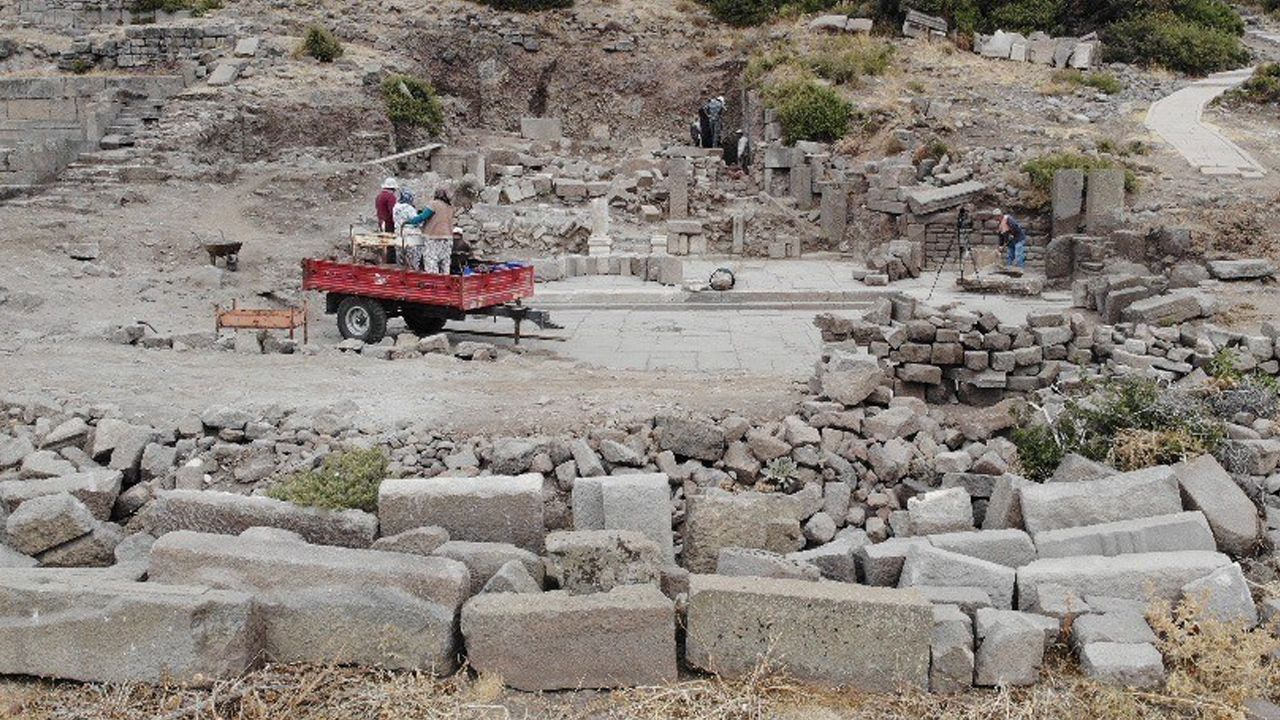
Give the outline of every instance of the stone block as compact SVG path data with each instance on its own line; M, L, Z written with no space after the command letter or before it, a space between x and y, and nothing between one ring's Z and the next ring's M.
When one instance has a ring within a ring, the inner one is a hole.
M1021 503L1021 489L1031 485L1031 481L1016 475L1005 474L995 479L982 524L982 530L1019 529L1023 527Z
M480 673L501 677L508 686L527 692L665 684L677 680L674 605L654 586L626 586L605 593L570 595L559 591L537 594L485 594L474 597L462 607L461 630L466 644L469 664Z
M936 693L956 693L968 691L973 684L975 659L973 649L974 639L972 618L955 605L935 605L933 609L934 618L929 679L929 689Z
M545 573L544 563L541 557L529 551L508 543L472 542L451 540L437 547L432 555L460 562L467 568L470 578L470 595L478 594L493 576L506 564L513 561L520 562L531 576L540 586L543 582Z
M1130 611L1118 611L1099 614L1084 614L1075 619L1072 626L1072 642L1079 647L1098 642L1127 643L1156 643L1156 636L1141 613Z
M90 581L83 571L9 569L0 575L0 674L25 675L90 682L208 682L216 678L235 677L251 669L260 651L252 597L244 593L198 586L130 582L97 577Z
M206 81L208 85L213 87L226 86L232 84L236 79L240 73L240 69L238 65L232 62L227 61L223 61L218 63L208 77Z
M912 213L919 215L932 214L968 203L987 190L986 184L975 181L967 181L944 187L923 186L904 190L905 198Z
M661 433L659 444L662 450L669 450L678 456L711 462L719 461L724 453L726 445L724 433L720 426L707 420L667 415L656 417L655 424Z
M25 480L13 480L0 482L0 502L11 512L26 501L41 496L69 493L85 505L95 517L102 521L108 519L121 489L122 475L119 471L100 469L57 477Z
M1069 483L1052 483L1023 487L1020 492L1022 513L1026 529L1034 535L1044 531L1178 513L1182 511L1182 503L1172 468L1161 466L1123 474L1105 480Z
M1099 462L1087 458L1075 453L1068 453L1062 459L1048 482L1075 482L1104 479L1119 474L1117 470Z
M1097 596L1147 602L1151 597L1176 600L1181 596L1183 586L1231 563L1228 557L1219 553L1200 551L1181 551L1121 555L1113 557L1085 556L1037 560L1017 570L1019 609L1036 608L1038 586L1046 584L1060 586L1086 598Z
M562 124L559 118L522 117L520 121L521 134L522 138L538 141L559 141L562 137Z
M482 587L481 593L501 593L505 592L520 593L542 593L542 587L532 576L523 564L515 560L504 563L498 570Z
M1020 567L1036 559L1037 555L1036 547L1027 533L1017 529L979 531L936 534L927 537L931 544L936 548L983 560L1012 568Z
M1087 677L1099 683L1130 688L1156 688L1164 681L1165 673L1162 656L1154 646L1146 643L1136 644L1105 642L1097 642L1082 646L1080 653L1081 669Z
M371 545L378 529L378 519L371 514L356 510L337 512L297 506L290 503L259 496L246 496L230 493L187 490L161 491L146 508L143 523L149 533L157 537L178 530L229 535L237 535L250 527L272 527L296 532L311 543L359 548L366 548Z
M729 547L760 549L782 554L800 550L805 543L800 524L802 511L798 500L788 495L749 492L736 494L704 494L690 496L687 500L684 555L685 567L692 572L714 572L721 549Z
M860 574L864 583L873 586L897 587L906 558L915 547L932 547L926 538L901 538L895 537L882 542L863 546L857 549L855 553L858 561Z
M1040 532L1035 537L1035 544L1040 558L1058 558L1076 556L1113 556L1123 554L1188 550L1211 551L1217 549L1213 536L1203 514L1199 512L1184 512L1175 514Z
M417 527L438 526L448 530L451 539L480 542L506 542L536 552L541 552L545 533L542 494L542 476L535 474L515 476L488 476L469 478L410 478L385 480L379 488L378 514L383 534L394 534Z
M1228 623L1241 622L1247 627L1252 627L1258 624L1258 614L1247 583L1239 564L1231 564L1216 569L1203 577L1188 583L1182 588L1183 596L1195 599L1203 604L1202 617Z
M454 622L457 611L467 594L469 579L466 567L452 560L395 553L180 531L161 536L153 545L148 567L149 582L169 584L200 584L252 594L263 625L263 651L277 662L307 662L380 665L386 667L451 672L456 662Z
M1078 169L1065 169L1056 171L1053 178L1051 196L1053 218L1052 222L1053 236L1070 235L1079 232L1083 217L1084 173Z
M1276 266L1270 261L1263 259L1235 259L1233 260L1214 260L1208 262L1208 268L1211 275L1216 279L1227 281L1248 280L1259 280L1276 276Z
M7 518L6 525L8 544L18 552L34 556L92 532L98 521L79 500L67 493L60 493L35 498L24 503Z
M975 684L979 686L1012 686L1031 685L1039 680L1045 649L1045 626L1026 613L1003 612L984 609L979 611L975 630L979 642L975 664Z
M868 355L858 355L850 353L833 354L832 361L825 367L821 377L821 389L822 395L846 406L856 406L861 404L879 387L885 382L886 376L875 357Z
M841 582L858 583L857 550L870 542L865 532L857 531L857 535L840 533L833 541L808 550L794 552L784 556L788 559L804 564L810 564L818 568L822 577Z
M1261 527L1255 505L1212 455L1207 454L1188 462L1179 463L1173 467L1186 507L1203 513L1220 550L1238 556L1252 555L1261 539Z
M686 660L694 667L730 677L751 674L765 657L777 662L782 672L793 679L874 692L890 692L927 687L933 622L933 608L914 591L806 581L695 575L691 576L687 615Z
M724 576L741 577L746 576L781 579L816 581L823 575L817 566L775 553L755 549L733 548L725 548L720 551L716 568L716 574Z
M1133 302L1121 311L1121 320L1125 322L1140 323L1161 326L1171 326L1202 317L1201 301L1195 296L1183 293L1173 293L1165 295L1158 295Z
M394 535L379 538L373 542L371 549L390 552L397 552L422 555L430 555L438 548L450 539L447 531L439 527L429 526L410 530Z
M657 544L668 565L674 562L674 546L670 506L670 482L664 473L585 478L578 478L574 483L572 493L574 528L578 530L629 530L641 533Z
M929 546L918 546L910 550L906 557L899 582L899 587L906 588L918 585L941 587L979 587L987 593L996 609L1008 609L1012 606L1016 574L1013 568Z
M623 585L658 584L664 559L657 545L639 532L620 530L581 530L551 532L546 539L546 568L548 577L561 589L572 595L606 592Z
M1123 225L1125 214L1125 171L1121 169L1109 169L1097 168L1089 171L1086 192L1085 226L1088 233L1096 235L1105 234Z
M690 168L688 159L681 157L670 158L667 179L669 203L668 210L668 218L677 220L687 218L689 214L689 184Z
M948 489L933 491L910 498L907 507L911 522L912 535L930 535L941 533L968 531L974 528L973 512L970 496L962 486Z

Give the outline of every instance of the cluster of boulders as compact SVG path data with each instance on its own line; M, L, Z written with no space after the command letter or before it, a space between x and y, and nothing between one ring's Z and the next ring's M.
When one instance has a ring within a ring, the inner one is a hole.
M105 408L6 400L0 455L0 511L5 529L0 586L0 672L97 681L204 680L243 672L259 659L366 664L450 672L461 662L529 691L656 684L676 678L677 652L691 666L729 676L749 673L768 656L798 679L888 692L911 686L941 691L1036 682L1046 647L1070 633L1087 674L1125 686L1158 684L1164 667L1142 613L1148 599L1195 596L1212 617L1256 623L1259 616L1235 557L1251 555L1263 542L1257 507L1212 457L1125 474L1072 455L1046 485L1019 478L1013 446L991 434L1012 424L1007 407L947 415L908 397L886 398L882 376L870 391L888 407L811 400L777 424L671 415L570 440L546 437L452 440L427 431L359 426L339 407L309 417L276 412L274 419L221 407L166 430L125 422ZM251 485L284 469L306 469L343 445L385 447L394 469L378 490L376 512L318 510L264 497L209 490L223 480ZM139 650L122 662L118 649L126 644Z

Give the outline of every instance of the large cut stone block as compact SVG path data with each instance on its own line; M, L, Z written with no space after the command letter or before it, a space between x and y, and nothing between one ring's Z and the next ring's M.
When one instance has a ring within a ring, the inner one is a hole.
M627 530L640 532L657 544L668 564L674 564L674 547L671 518L670 487L668 477L663 473L581 478L575 480L572 492L574 527L578 530Z
M1017 570L1019 609L1038 608L1038 587L1045 584L1061 586L1083 597L1096 596L1141 601L1157 598L1177 601L1185 584L1206 576L1218 568L1232 563L1228 557L1220 553L1200 551L1129 554L1112 557L1086 556L1038 560Z
M1008 609L1012 606L1016 575L1014 569L1006 566L928 546L914 547L907 555L899 582L899 587L925 586L948 587L978 587L988 593L995 608Z
M927 687L933 620L933 607L914 591L867 587L842 583L814 583L809 581L693 575L690 579L685 657L691 666L727 676L747 675L767 658L791 678L876 692Z
M174 584L202 584L250 593L260 607L264 630L263 652L279 662L326 662L380 665L384 667L426 669L446 674L454 668L456 651L454 632L456 612L467 595L470 575L460 562L433 557L180 531L160 537L153 546L149 563L149 581Z
M541 587L545 573L545 565L541 557L529 551L508 543L494 543L459 541L447 541L432 551L431 555L450 559L461 563L469 570L471 586L470 595L478 594L489 580L507 563L515 561L523 565L530 576Z
M589 530L585 531L559 531L549 534L546 541L546 572L557 584L559 588L573 594L583 594L608 591L618 586L651 583L657 586L664 562L657 545L640 533L632 531Z
M622 687L663 684L677 679L674 618L674 604L654 586L625 586L604 594L572 595L559 591L539 594L485 594L472 598L462 609L461 626L470 665L479 672L501 677L507 685L525 691Z
M1149 688L1158 686L1164 681L1165 672L1161 653L1150 643L1127 643L1097 642L1084 645L1080 652L1081 670L1090 678L1100 683L1131 688Z
M946 533L928 536L928 540L936 548L984 560L1008 567L1017 568L1036 559L1036 548L1028 534L1018 529L1006 529L969 532Z
M67 493L33 498L21 506L7 519L6 527L10 545L20 552L30 555L36 555L90 533L98 522L81 502Z
M1023 487L1020 491L1023 519L1027 530L1035 535L1043 531L1178 513L1183 509L1173 471L1167 465L1118 475L1104 480L1069 483L1053 483Z
M241 674L252 666L260 649L252 599L245 593L194 586L179 586L130 582L86 575L86 571L10 569L0 574L0 674L16 674L94 682L204 681Z
M714 572L721 549L732 547L760 549L782 554L800 550L805 542L800 524L801 507L798 499L785 495L749 492L738 494L707 494L690 496L687 500L684 555L685 567L691 572Z
M11 512L22 503L33 498L66 492L77 498L100 520L109 520L112 508L120 492L123 475L118 471L102 469L50 478L5 481L0 483L0 501Z
M184 530L206 533L236 535L251 527L272 527L295 532L311 543L359 548L371 546L379 523L374 515L356 510L338 512L298 506L287 502L259 496L246 496L230 493L187 490L161 491L145 512L144 524L150 534L157 537L173 531Z
M1085 217L1086 231L1094 235L1105 234L1123 224L1125 211L1125 171L1121 169L1099 169L1091 169L1088 174Z
M1035 536L1036 547L1040 558L1056 558L1087 555L1110 556L1133 553L1166 552L1186 550L1214 551L1216 547L1213 536L1203 514L1199 512L1182 513L1041 532Z
M1251 554L1259 542L1261 530L1257 509L1250 499L1212 455L1206 454L1194 460L1175 465L1174 470L1187 507L1203 512L1220 550L1239 556Z
M541 476L536 474L516 476L490 476L470 478L395 479L384 481L379 489L378 512L383 534L394 534L417 527L433 525L445 528L453 540L510 543L534 552L541 552L545 535Z

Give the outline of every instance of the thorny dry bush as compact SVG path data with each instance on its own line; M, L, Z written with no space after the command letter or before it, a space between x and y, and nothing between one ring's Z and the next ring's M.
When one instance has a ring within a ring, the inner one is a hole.
M0 717L39 720L425 720L816 720L828 719L869 720L1246 720L1241 704L1252 697L1274 698L1280 690L1280 667L1269 658L1280 646L1270 628L1247 629L1241 624L1204 620L1201 602L1189 598L1176 606L1153 602L1149 616L1170 674L1165 688L1148 692L1100 686L1079 675L1074 660L1057 651L1047 660L1042 681L1033 687L974 691L950 696L911 691L891 696L819 689L792 682L766 662L742 679L693 679L667 685L598 693L589 692L536 695L506 692L495 677L473 678L464 672L442 680L423 673L315 666L270 666L240 679L221 682L210 689L33 682L0 684Z

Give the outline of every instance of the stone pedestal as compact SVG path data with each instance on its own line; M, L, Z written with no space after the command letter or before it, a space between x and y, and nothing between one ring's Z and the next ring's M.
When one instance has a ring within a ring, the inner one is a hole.
M847 224L848 202L848 192L844 183L832 182L823 184L820 209L820 229L822 238L836 245L843 241Z
M745 244L745 217L740 213L735 213L732 217L732 254L739 255L743 253Z
M1084 183L1084 173L1077 169L1058 170L1054 175L1052 186L1053 238L1078 233L1082 219Z
M1122 225L1124 221L1125 203L1125 172L1120 169L1096 169L1090 171L1088 177L1085 217L1086 231L1091 234L1104 234Z
M673 219L684 219L688 217L688 208L690 164L687 158L677 157L670 160L668 181L669 203L668 218Z

